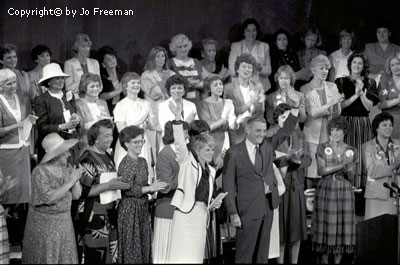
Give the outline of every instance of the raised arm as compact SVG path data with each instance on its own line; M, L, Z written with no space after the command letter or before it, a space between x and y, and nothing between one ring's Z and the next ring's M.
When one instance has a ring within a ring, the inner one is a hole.
M183 122L181 119L181 115L182 111L181 106L176 106L171 102L170 101L169 106L169 107L171 111L174 115L175 116L175 120L173 123L173 132L175 141L174 144L176 148L177 161L180 164L184 162L188 159L189 159L189 151L186 145L185 139L184 137Z

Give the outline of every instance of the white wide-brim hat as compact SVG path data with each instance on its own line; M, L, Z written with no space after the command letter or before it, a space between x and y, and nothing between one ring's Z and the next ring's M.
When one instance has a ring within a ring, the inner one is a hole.
M43 76L38 82L38 84L55 77L70 77L62 71L60 66L56 63L49 63L51 64L47 64L43 69Z
M77 139L64 140L61 136L56 133L50 133L44 138L42 142L42 146L46 153L40 163L44 163L49 161L58 155L70 149L80 141Z

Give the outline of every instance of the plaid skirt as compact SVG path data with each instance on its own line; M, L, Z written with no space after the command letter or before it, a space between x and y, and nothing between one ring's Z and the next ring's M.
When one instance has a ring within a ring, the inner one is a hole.
M339 253L352 253L354 249L356 238L355 213L355 199L351 185L348 181L341 176L324 176L318 183L314 197L314 209L312 215L312 247L313 251L330 254Z
M357 155L359 162L357 165L357 175L355 176L352 184L358 188L365 187L366 183L367 173L365 168L364 163L362 152L362 144L369 141L373 138L373 134L371 124L369 117L356 117L348 116L344 118L349 122L348 132L344 140L345 143L356 148L357 150Z
M0 204L0 264L9 264L9 244L7 226L6 219L3 207Z

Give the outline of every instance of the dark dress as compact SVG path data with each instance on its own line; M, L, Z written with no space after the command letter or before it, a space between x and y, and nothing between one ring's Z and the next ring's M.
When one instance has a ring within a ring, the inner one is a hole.
M72 167L55 169L45 164L41 164L33 170L32 177L32 192L29 211L26 224L23 242L22 257L22 264L78 264L78 257L74 230L70 211L72 198L72 193L68 192L61 198L49 204L50 192L59 188L67 182L67 177L72 169Z
M123 181L131 185L129 190L122 191L122 198L118 207L118 244L119 248L118 263L130 264L147 263L151 263L151 220L148 208L148 199L147 194L142 193L142 187L147 186L148 176L148 168L146 160L140 157L135 160L127 154L122 160L119 166L118 175Z
M329 254L352 253L354 249L356 237L355 216L355 199L350 182L346 179L354 176L348 176L342 169L332 174L324 176L318 182L314 197L314 207L312 215L312 247L313 251ZM326 167L336 166L342 163L345 155L348 159L352 158L353 163L357 163L357 151L354 147L346 146L345 151L341 154L336 154L329 142L318 145L316 157L324 160Z
M92 186L100 184L100 174L107 172L116 172L112 158L108 153L104 154L97 153L93 151L87 150L81 155L80 162L83 168L82 176L80 180L82 187L82 194L80 199L79 216L79 235L83 238L85 259L85 264L109 264L117 262L118 245L117 236L117 215L116 202L105 204L100 204L100 195L92 197L87 197L91 190Z
M343 116L349 121L349 127L344 140L346 144L356 147L358 153L358 157L362 157L362 144L372 139L373 135L371 123L369 117L369 111L364 106L359 96L352 104L342 109L341 114ZM343 77L335 80L339 93L344 94L346 100L354 95L356 87L355 88L356 81L351 79L350 77ZM364 78L363 82L364 84L363 89L368 99L372 101L374 105L378 104L379 100L378 92L375 80L368 78ZM357 171L358 175L354 177L352 185L359 187L365 187L367 175L362 159L358 165Z
M304 138L304 133L299 129L295 129L292 133L289 139L284 141L275 151L286 153L291 149L300 150L302 147L305 151L301 160L301 164L297 164L283 158L282 160L278 158L275 162L280 168L287 167L286 175L282 178L285 184L286 192L281 197L281 202L279 208L279 221L280 243L290 243L307 239L306 207L304 192L304 182L305 170L311 163L311 158L307 150Z

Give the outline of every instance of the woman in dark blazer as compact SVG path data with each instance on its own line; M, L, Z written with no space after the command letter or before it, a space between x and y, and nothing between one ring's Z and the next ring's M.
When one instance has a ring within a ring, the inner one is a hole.
M38 160L41 160L45 153L41 143L45 136L56 131L63 139L78 139L78 132L80 120L79 116L76 113L76 105L75 100L71 91L66 92L63 90L64 86L64 79L69 75L63 73L59 65L55 63L47 64L43 69L43 78L38 82L48 88L47 92L35 98L34 103L34 109L35 113L38 117L37 124L39 135L36 144L38 148ZM79 149L77 145L71 149L70 161L74 164L79 160Z

